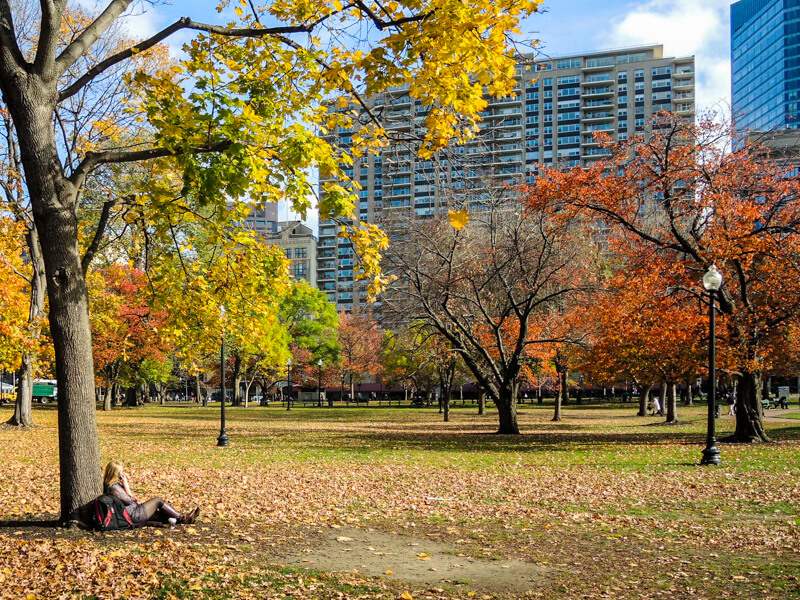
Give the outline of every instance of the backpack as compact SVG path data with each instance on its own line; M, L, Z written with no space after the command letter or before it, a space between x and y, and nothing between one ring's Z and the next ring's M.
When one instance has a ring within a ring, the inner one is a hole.
M105 494L98 497L93 500L93 507L94 511L92 516L94 528L100 531L109 531L129 529L133 528L134 524L129 515L124 504L119 498Z

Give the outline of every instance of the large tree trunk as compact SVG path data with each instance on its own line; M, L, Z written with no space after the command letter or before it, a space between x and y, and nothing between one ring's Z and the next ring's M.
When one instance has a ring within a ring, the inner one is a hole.
M677 405L676 386L674 382L672 382L667 384L666 411L666 423L677 423Z
M764 429L761 416L762 382L760 372L743 372L738 388L736 403L736 428L734 433L721 441L732 442L743 442L747 443L763 441L771 441Z
M40 197L39 206L34 202L34 213L42 238L41 242L46 269L50 306L49 319L55 354L58 385L59 456L60 466L61 516L62 523L74 519L80 509L102 492L100 456L94 397L94 377L88 295L77 244L79 237L73 199L70 208L59 208L51 203L61 204L52 193L42 198L34 182L31 186L31 198ZM50 171L53 176L59 171ZM52 182L41 182L49 186ZM43 174L42 179L50 179Z
M478 396L478 415L485 415L486 397L486 390L480 389Z
M444 422L449 422L450 420L451 391L449 385L443 392L443 410L444 414L443 419Z
M643 388L640 392L639 401L639 408L637 416L647 416L647 406L649 399L653 386L651 383Z
M3 95L11 112L17 133L34 220L39 234L46 275L49 304L49 321L55 356L58 385L58 405L61 517L62 523L76 518L79 510L101 492L101 466L94 397L94 377L88 295L78 244L79 236L76 206L78 189L63 176L62 166L57 153L52 124L56 95L55 86L44 84L34 75L17 72L13 81L6 80L2 85Z

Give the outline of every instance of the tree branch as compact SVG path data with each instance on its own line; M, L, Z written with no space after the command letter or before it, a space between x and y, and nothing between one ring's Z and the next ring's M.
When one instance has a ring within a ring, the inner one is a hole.
M40 32L34 66L37 73L43 75L45 79L50 79L53 75L54 58L57 50L60 31L61 20L66 2L62 0L40 0L41 16Z
M59 102L72 96L96 77L111 67L130 58L135 54L143 52L150 49L178 31L185 29L205 32L228 37L262 37L270 35L282 35L292 33L309 33L321 20L308 25L267 28L229 28L196 22L187 17L183 17L148 39L130 48L126 49L103 60L66 88L59 93Z
M102 209L99 221L91 243L87 248L81 262L82 269L85 276L92 261L98 250L104 234L110 215L110 211L117 204L117 200L109 200L104 203Z
M55 60L55 76L60 78L109 28L114 22L131 4L132 0L112 0L105 10L73 41L69 44Z
M15 68L20 68L24 66L26 62L18 45L14 28L12 12L9 5L8 0L0 0L0 73L5 78L10 77Z
M101 164L112 164L144 161L153 159L186 154L196 154L222 152L229 148L234 143L230 140L223 140L212 144L185 149L153 148L131 151L88 152L83 160L69 178L72 183L78 187L82 186L83 181L90 171Z

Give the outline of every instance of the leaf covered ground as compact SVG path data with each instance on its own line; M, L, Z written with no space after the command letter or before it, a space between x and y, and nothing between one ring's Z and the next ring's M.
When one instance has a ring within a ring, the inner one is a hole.
M218 408L150 406L98 414L103 460L124 460L138 497L163 496L181 509L202 505L202 517L195 526L102 534L57 528L58 490L56 413L50 408L35 410L36 429L0 428L0 598L164 598L558 598L800 598L800 423L775 419L766 423L775 443L749 446L721 444L721 467L697 467L704 441L705 407L681 408L682 425L664 426L657 417L636 417L630 405L565 408L563 422L551 423L552 408L524 405L520 411L521 437L495 436L496 415L477 416L475 406L456 406L449 424L434 409L352 408L282 410L278 407L228 409L229 448L217 448ZM733 421L727 416L717 422L721 436L733 429ZM11 416L7 407L0 409L0 422Z

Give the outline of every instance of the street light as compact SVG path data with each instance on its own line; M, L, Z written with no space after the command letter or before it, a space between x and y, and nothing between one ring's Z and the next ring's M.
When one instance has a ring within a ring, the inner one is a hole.
M709 293L709 373L710 387L708 401L708 421L706 446L702 454L701 465L720 465L720 453L716 446L715 431L716 376L715 319L715 307L716 295L722 284L723 278L713 263L703 277L703 286Z
M287 411L291 410L291 357L287 361Z
M226 417L225 412L226 382L225 383L226 374L225 363L226 359L224 329L224 324L223 329L221 343L221 391L220 395L221 407L221 424L220 433L217 440L217 447L224 447L228 446L229 439L226 432ZM220 305L220 321L223 322L226 314L225 306Z
M344 372L343 370L341 374L340 389L340 401L344 400L343 395L343 388L345 376Z
M322 366L323 362L322 359L318 359L318 407L322 407L321 392L321 378Z

